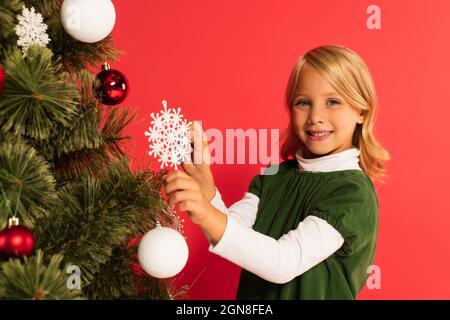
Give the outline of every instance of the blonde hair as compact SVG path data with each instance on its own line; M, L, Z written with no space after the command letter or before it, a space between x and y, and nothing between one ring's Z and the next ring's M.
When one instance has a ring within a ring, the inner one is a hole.
M305 147L298 137L294 129L292 118L293 101L301 68L306 64L311 66L330 82L335 89L352 107L363 111L363 123L356 126L351 143L360 150L360 165L363 171L372 179L384 183L382 178L386 176L385 161L390 160L390 155L376 139L373 131L378 103L374 85L368 69L364 62L358 54L347 48L336 45L325 45L313 49L300 56L291 72L285 94L285 103L290 116L290 122L288 127L283 133L282 137L283 141L280 153L284 161L295 157L295 152Z

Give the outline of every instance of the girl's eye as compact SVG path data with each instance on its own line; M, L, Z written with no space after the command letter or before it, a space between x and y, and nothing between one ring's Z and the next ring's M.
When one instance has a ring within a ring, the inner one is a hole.
M303 99L299 99L295 104L297 106L305 106L310 104L308 100ZM327 102L331 105L338 105L342 103L339 100L335 99L331 99Z
M295 104L295 105L304 106L310 103L306 100L302 99L298 100Z
M330 99L328 102L332 103L332 105L340 104L340 101L335 99Z

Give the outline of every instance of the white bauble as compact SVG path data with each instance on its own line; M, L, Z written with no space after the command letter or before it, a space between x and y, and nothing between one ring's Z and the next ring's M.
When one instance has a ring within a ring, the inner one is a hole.
M74 38L79 41L87 43L92 43L100 41L107 37L111 32L114 26L116 18L115 8L111 0L64 0L61 9L61 21L66 32Z
M177 231L171 228L163 227L156 227L143 236L139 244L138 251L138 257L141 267L150 275L157 278L169 278L179 273L185 267L188 257L188 247L184 237Z

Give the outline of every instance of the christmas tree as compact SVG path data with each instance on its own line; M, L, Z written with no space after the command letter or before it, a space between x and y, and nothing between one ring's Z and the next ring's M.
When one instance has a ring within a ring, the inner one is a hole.
M0 299L168 299L181 292L174 292L170 282L148 276L138 265L136 255L137 239L161 222L169 226L175 226L179 223L160 195L161 177L166 171L153 171L149 168L132 171L123 143L129 138L122 132L136 116L122 105L108 106L100 103L93 87L96 77L91 71L104 63L117 61L120 52L114 48L111 34L99 42L89 43L78 41L66 32L61 21L62 0L9 0L0 2L0 231L2 238L14 236L29 243L10 253L0 242Z

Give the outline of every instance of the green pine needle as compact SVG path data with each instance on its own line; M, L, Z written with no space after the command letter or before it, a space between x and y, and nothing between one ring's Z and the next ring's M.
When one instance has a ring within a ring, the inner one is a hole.
M52 160L58 180L69 179L87 169L93 174L106 165L112 159L124 156L123 143L131 138L123 133L124 129L135 119L135 113L130 113L128 109L122 106L118 107L106 107L100 104L92 94L92 86L94 75L86 71L82 71L77 77L73 77L70 81L79 83L80 97L78 114L74 116L69 126L57 125L55 130L59 133L53 139L31 142L47 159Z
M50 167L47 161L37 154L36 150L17 139L13 139L13 141L3 142L0 143L0 186L2 190L2 195L0 198L0 228L5 225L10 214L14 214L21 218L22 223L32 226L35 219L41 216L45 213L44 208L48 208L56 198L55 189L55 180L51 172ZM7 205L8 201L13 212L8 213L5 209Z
M123 135L124 129L135 119L136 113L130 113L129 109L123 107L117 108L118 107L113 108L109 107L106 111L100 114L100 129L104 144L104 149L105 153L113 156L114 157L120 157L124 155L122 147L122 143L132 137Z
M89 174L79 176L79 181L69 183L59 190L60 204L53 206L52 212L49 219L43 219L36 224L35 232L38 246L51 254L60 253L64 254L64 262L78 265L82 272L83 289L98 277L105 278L102 274L105 269L109 269L110 259L114 259L114 253L125 249L130 238L141 235L155 226L156 219L160 218L164 221L171 221L171 217L168 209L159 194L159 186L156 182L155 176L148 170L146 175L131 172L128 163L124 157L121 161L112 162L94 177ZM99 281L94 285L90 287L88 296L95 297L102 296L107 289L98 287ZM126 279L122 279L124 282L121 290L129 285Z
M12 131L17 135L24 135L37 140L49 139L56 123L64 126L68 126L72 118L77 112L77 104L78 92L75 86L67 83L58 74L60 66L52 62L52 53L49 49L32 46L27 53L27 57L23 57L21 52L17 48L11 52L5 63L5 71L6 77L4 93L0 98L0 123L3 131Z
M4 54L7 48L12 45L17 41L17 37L15 33L16 17L20 12L23 4L20 0L10 0L6 1L0 1L0 61L4 60Z
M84 285L88 284L99 270L101 265L111 257L113 248L123 245L138 225L134 208L130 206L122 206L111 194L115 186L108 181L101 181L89 176L81 181L64 186L59 192L61 205L56 207L51 218L40 223L36 232L40 248L46 248L54 253L59 252L63 253L65 261L78 265L82 272Z
M128 126L135 117L134 113L130 114L129 110L123 107L119 108L109 108L105 110L102 106L91 107L80 112L86 116L74 122L75 128L71 136L67 130L61 130L61 136L55 139L53 143L56 156L53 157L54 166L57 172L58 179L66 179L77 175L86 170L95 175L104 167L109 165L110 161L120 158L124 156L123 145L125 141L132 138L123 134L124 129ZM97 124L96 131L92 126ZM89 136L88 130L92 130ZM65 135L68 139L62 139Z
M22 8L22 2L19 0L10 0L6 1L0 1L0 26L2 26L0 29L0 39L4 40L10 36L15 33L14 29L16 21L15 20L16 16Z
M62 255L56 255L52 256L48 265L44 265L42 251L38 250L34 257L29 258L25 257L23 263L18 259L12 259L7 262L2 264L0 270L0 298L5 299L22 299L45 300L51 300L72 299L81 298L81 290L77 289L69 289L67 283L69 275L60 269L60 265L62 261Z

